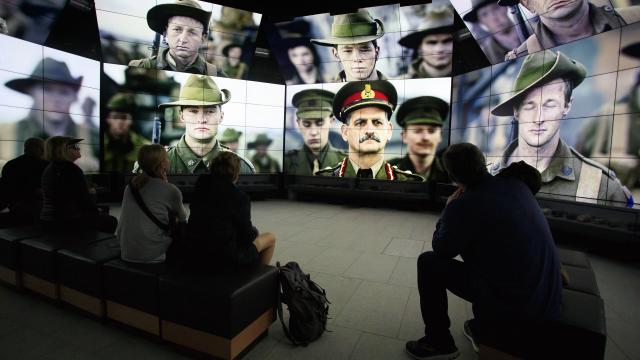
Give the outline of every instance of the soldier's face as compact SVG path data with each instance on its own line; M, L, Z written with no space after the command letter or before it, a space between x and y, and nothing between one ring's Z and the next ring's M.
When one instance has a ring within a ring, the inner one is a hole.
M409 124L402 132L402 140L408 147L409 154L425 156L434 155L438 146L442 140L442 128L439 126L420 124Z
M43 86L38 85L30 87L29 92L34 101L34 108L43 109L46 111L45 116L47 120L56 121L60 121L66 119L69 115L71 105L77 100L77 92L74 87L67 85L45 82Z
M230 64L230 65L235 66L240 62L240 58L242 55L242 48L238 47L234 47L228 50L228 60Z
M570 111L572 99L566 103L564 92L565 83L556 78L556 82L537 87L529 91L515 110L514 115L518 122L518 131L520 140L533 147L541 147L551 143L559 138L559 130L562 118Z
M288 55L291 62L294 66L298 72L306 71L314 66L314 57L312 51L306 46L298 46L292 48L288 50Z
M329 131L333 120L331 116L320 119L297 119L298 127L303 137L305 145L313 151L320 151L328 142Z
M579 9L587 0L521 0L521 4L527 8L528 10L545 18L560 20L571 16L576 13Z
M192 18L181 16L174 16L169 19L165 36L170 49L170 54L175 58L188 59L195 58L201 45L206 39L205 30L200 22Z
M449 34L432 34L424 36L419 48L419 52L424 62L433 67L439 69L445 68L452 65L453 37Z
M477 10L477 14L478 22L487 29L488 32L493 33L499 32L509 27L513 26L510 20L507 15L507 7L500 6L496 3L491 3L488 5L486 5Z
M376 107L367 107L355 110L349 114L348 125L343 124L341 128L342 138L348 143L350 152L356 152L362 154L380 154L384 152L385 145L390 139L392 135L392 125L389 120L385 111Z
M107 117L106 121L109 127L109 131L111 135L116 136L120 136L124 135L128 133L132 122L132 115L128 113L115 111L111 111Z
M198 141L205 142L209 142L214 141L218 129L218 125L222 122L224 115L219 106L194 106L192 107L183 107L180 113L181 119L185 124L186 135Z
M337 60L340 61L347 76L347 79L364 80L368 78L373 73L379 52L379 48L375 47L372 41L365 43L344 45L337 45L337 48L332 48L332 53Z

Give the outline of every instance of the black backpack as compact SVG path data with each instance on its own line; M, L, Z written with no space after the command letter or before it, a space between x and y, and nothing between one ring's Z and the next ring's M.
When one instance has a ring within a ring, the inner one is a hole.
M319 338L326 329L330 301L327 300L325 290L310 280L310 276L304 273L296 262L289 262L282 267L278 261L276 267L280 270L278 275L281 291L279 292L278 307L278 315L282 324L284 333L293 344L306 346L311 342ZM283 303L287 305L290 314L288 327L286 326L283 316Z

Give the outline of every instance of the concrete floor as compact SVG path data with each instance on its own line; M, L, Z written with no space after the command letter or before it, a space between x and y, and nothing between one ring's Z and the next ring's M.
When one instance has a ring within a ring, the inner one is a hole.
M262 231L274 232L278 239L274 262L297 261L313 280L325 288L331 302L329 331L308 347L291 347L283 334L279 322L273 324L268 335L244 358L252 359L409 359L403 351L405 341L421 337L423 329L419 309L419 299L416 284L416 259L421 252L432 248L430 241L439 213L368 208L277 200L253 202L253 223ZM27 294L20 293L8 287L0 286L0 359L184 359L192 357L168 345L100 323ZM640 343L636 340L640 324L640 266L591 255L591 260L606 307L608 338L606 360L640 359ZM462 333L462 324L471 314L470 304L452 295L449 299L452 333L461 352L459 359L477 359L476 355ZM118 216L119 208L113 207L112 213Z

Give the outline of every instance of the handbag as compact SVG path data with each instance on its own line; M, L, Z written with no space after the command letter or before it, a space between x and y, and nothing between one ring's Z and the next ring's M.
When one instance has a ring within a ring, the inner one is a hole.
M175 261L183 258L186 238L186 223L177 221L174 215L169 214L169 223L167 224L162 223L149 209L144 202L138 189L130 183L129 188L139 207L147 216L153 222L162 230L168 234L173 240L166 252L166 257L169 262L175 262Z

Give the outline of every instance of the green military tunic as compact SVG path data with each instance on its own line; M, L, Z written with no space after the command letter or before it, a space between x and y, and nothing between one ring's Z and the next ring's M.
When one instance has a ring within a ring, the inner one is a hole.
M220 144L217 140L212 150L207 153L203 157L199 157L190 149L185 140L184 134L176 145L171 147L167 151L170 164L169 174L203 174L209 171L208 166L212 160L222 151L232 151ZM236 153L241 160L240 174L251 174L255 173L255 169L251 162Z
M277 161L269 155L265 155L264 157L258 157L257 154L251 157L251 161L254 166L257 173L280 173L280 167Z
M125 140L119 140L113 139L106 131L103 138L104 148L104 163L103 171L114 171L124 173L128 173L132 171L137 160L137 155L140 147L144 145L150 144L150 141L134 132L131 130Z
M318 163L318 170L323 169L331 166L341 161L346 155L340 151L335 149L328 144L323 147L323 148L317 158L309 148L305 144L302 149L289 151L285 154L284 165L285 173L292 175L313 175L313 162L317 159Z
M166 59L169 55L169 48L165 48L160 51L159 54L148 58L130 61L128 65L132 67L136 67L148 69L153 69L174 71L178 71L172 63ZM201 55L198 55L194 63L182 72L204 75L215 76L219 76L216 66L205 61Z
M423 176L428 182L445 183L450 183L451 181L441 161L438 157L435 157L433 162L431 166L425 174L418 174L408 154L401 158L395 158L388 161L393 166L395 166L399 169Z
M589 18L594 30L594 34L605 32L640 20L640 6L634 6L618 9L614 9L609 5L599 7L589 2ZM533 25L534 36L533 34L522 44L508 53L505 58L507 60L526 55L545 49L550 49L562 44L557 44L554 38L553 32L546 27L540 20Z
M333 79L333 82L347 82L345 70L341 70ZM377 74L378 78L378 80L388 80L388 78L379 71L377 70L375 70Z
M225 60L224 64L222 68L223 72L230 78L239 79L243 79L245 76L247 72L247 66L245 63L241 62L234 66L231 65L228 60Z
M592 160L585 157L569 146L561 139L548 167L541 173L542 185L539 193L546 197L573 200L580 202L588 202L606 205L626 206L633 199L627 188L622 185L613 172L604 166ZM508 160L518 146L518 140L514 140L506 149L500 162L493 165L490 169L491 174L495 175L508 166Z
M408 72L407 77L414 79L421 78L433 78L437 77L450 76L450 73L446 75L438 75L429 73L422 65L423 59L419 57L414 59L409 67L409 71Z
M406 171L398 169L398 167L392 165L387 162L383 162L383 164L374 176L374 179L398 181L415 181L422 182L426 180L422 176ZM316 175L322 176L345 177L356 177L357 174L355 169L347 156L340 162L332 167L328 167L317 172Z

